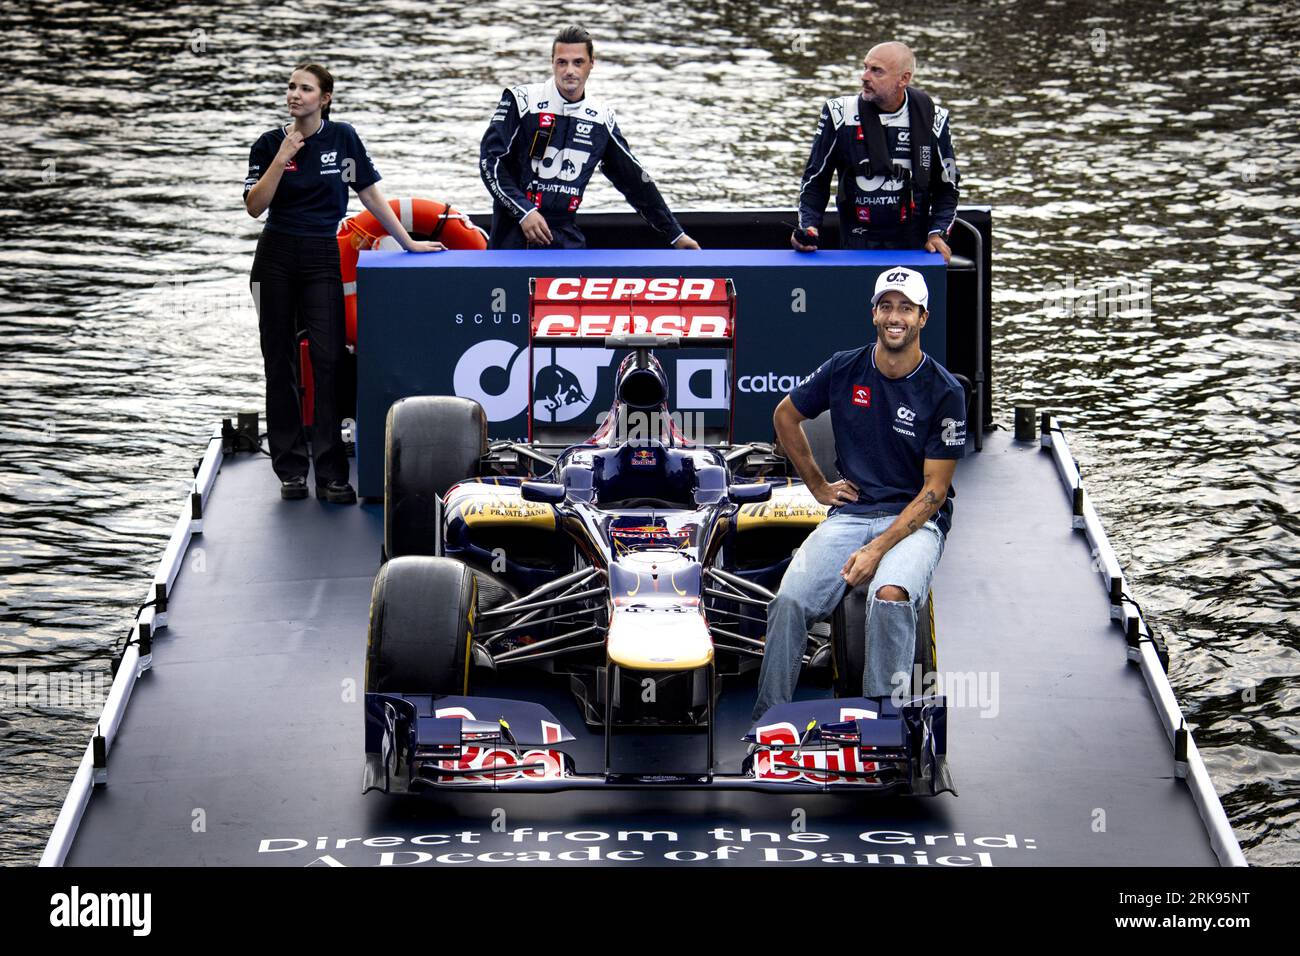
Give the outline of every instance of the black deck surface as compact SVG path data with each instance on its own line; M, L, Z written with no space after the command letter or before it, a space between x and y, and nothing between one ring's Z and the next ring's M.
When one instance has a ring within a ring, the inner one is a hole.
M369 596L382 536L382 506L345 507L279 500L277 483L265 458L227 459L210 500L203 533L192 542L169 607L169 625L155 641L153 669L137 684L109 762L109 784L92 796L67 861L69 865L493 865L600 860L619 866L785 863L884 865L1213 865L1217 863L1189 792L1173 775L1172 753L1137 667L1129 665L1084 539L1070 530L1070 507L1049 456L997 433L958 469L955 525L935 580L940 672L981 672L997 680L996 717L974 702L950 712L950 765L960 797L917 798L668 791L514 795L362 796L362 682ZM719 769L738 769L753 691L752 677L725 690L719 717ZM578 769L598 769L600 737L587 737L567 689L559 685L543 700L585 744ZM677 770L704 760L701 738L674 759ZM668 742L620 739L620 747L641 746L643 760Z

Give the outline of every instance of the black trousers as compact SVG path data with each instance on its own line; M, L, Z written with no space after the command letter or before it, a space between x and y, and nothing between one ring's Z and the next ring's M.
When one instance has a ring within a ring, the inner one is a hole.
M250 284L259 319L261 348L265 364L267 429L273 468L280 480L307 476L309 463L306 434L303 427L296 378L298 327L306 328L314 377L314 420L310 442L317 486L349 479L349 468L341 434L336 377L345 352L345 318L338 252L335 237L301 237L264 229L258 243Z

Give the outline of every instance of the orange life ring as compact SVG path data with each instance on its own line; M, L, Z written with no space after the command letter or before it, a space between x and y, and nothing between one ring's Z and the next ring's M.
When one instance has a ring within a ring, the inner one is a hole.
M389 199L389 205L407 231L442 243L450 249L482 250L487 248L487 236L465 216L446 204L426 198ZM347 343L355 346L357 323L357 264L360 250L376 248L379 241L388 234L381 223L367 210L342 222L337 236L344 293Z
M487 236L465 216L446 204L426 198L389 199L389 205L408 232L440 242L451 249L484 250L487 246ZM342 222L336 237L338 246L345 307L346 343L355 347L357 330L357 266L360 250L376 248L387 232L380 222L368 210ZM309 426L313 423L314 381L306 335L302 332L299 339L299 390L303 425Z

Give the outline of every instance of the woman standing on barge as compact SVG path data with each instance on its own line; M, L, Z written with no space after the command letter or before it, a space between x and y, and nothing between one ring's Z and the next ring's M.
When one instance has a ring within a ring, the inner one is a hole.
M356 503L341 435L335 376L345 350L345 316L336 233L338 222L346 215L349 187L356 191L363 205L408 252L442 251L442 243L413 241L377 186L380 177L353 126L329 120L334 78L322 65L308 62L295 68L289 79L286 100L292 122L263 133L252 146L243 199L249 214L256 218L269 208L270 213L258 242L250 283L258 315L267 386L267 429L273 468L281 481L282 499L307 498L308 454L294 372L298 322L307 330L314 381L314 418L311 445L318 499L341 504Z

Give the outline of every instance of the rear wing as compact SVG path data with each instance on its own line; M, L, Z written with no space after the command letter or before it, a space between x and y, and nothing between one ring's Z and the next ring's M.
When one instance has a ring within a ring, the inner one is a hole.
M734 346L736 298L732 279L684 277L548 277L529 279L530 346L633 348L668 348L683 347L730 348Z
M529 278L529 389L528 412L530 441L540 437L534 426L534 349L580 348L629 349L642 354L655 350L691 348L725 351L727 424L716 429L714 439L730 443L734 424L734 389L736 294L733 279L680 276L561 276ZM563 365L562 353L556 351L554 362Z

